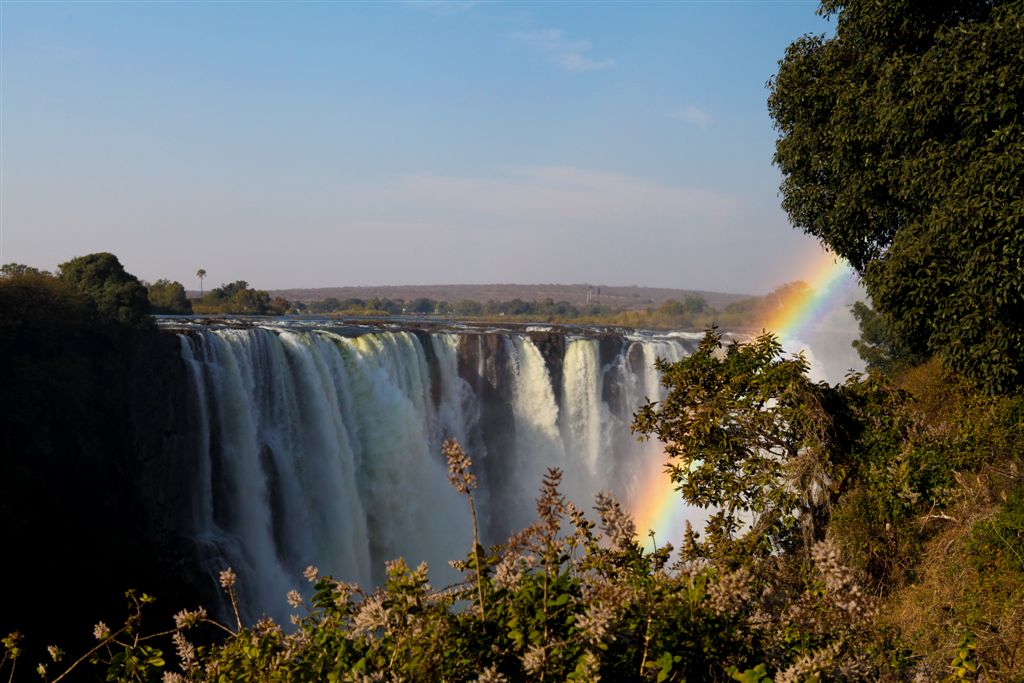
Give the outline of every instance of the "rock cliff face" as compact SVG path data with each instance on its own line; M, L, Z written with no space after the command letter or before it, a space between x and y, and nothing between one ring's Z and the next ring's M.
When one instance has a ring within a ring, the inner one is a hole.
M499 334L462 335L458 344L458 365L459 375L479 398L479 419L476 427L469 436L471 443L466 446L472 453L499 454L510 444L515 442L516 434L513 406L512 382L509 373L509 352L507 335ZM516 463L509 458L483 457L479 477L482 485L490 494L490 506L502 510L513 509L519 502L514 488L503 484L514 480ZM485 531L487 538L505 538L511 530L498 516L490 516Z
M199 407L195 401L195 392L181 354L181 346L177 335L168 331L158 331L141 339L126 359L128 363L123 393L125 404L123 435L125 445L122 453L120 505L133 522L136 536L146 541L152 560L159 572L176 578L181 584L170 588L188 590L182 596L194 601L197 593L210 601L219 599L197 552L190 523L197 460L200 449L197 425Z
M555 394L556 401L561 401L561 390L563 383L564 363L567 335L563 332L541 331L531 331L526 333L543 357L548 371Z
M182 525L181 501L188 498L195 452L195 406L176 335L155 329L130 329L102 322L66 324L59 316L25 321L0 341L0 356L5 364L4 403L0 421L0 534L10 542L6 578L13 590L0 613L0 629L19 630L72 643L85 637L97 619L117 620L124 610L124 590L133 587L161 597L153 616L194 599L204 583L188 528Z

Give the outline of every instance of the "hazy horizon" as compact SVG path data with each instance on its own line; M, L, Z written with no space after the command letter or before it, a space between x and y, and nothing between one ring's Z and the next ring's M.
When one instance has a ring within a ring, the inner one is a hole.
M421 2L378 4L4 2L0 6L0 201L0 262L19 262L46 269L85 252L111 251L141 279L170 278L197 290L196 269L207 270L206 287L241 279L267 290L355 286L517 283L575 283L761 293L797 278L822 252L816 241L792 229L778 203L779 173L771 164L776 135L766 110L766 84L788 44L803 33L831 31L812 2L635 4Z

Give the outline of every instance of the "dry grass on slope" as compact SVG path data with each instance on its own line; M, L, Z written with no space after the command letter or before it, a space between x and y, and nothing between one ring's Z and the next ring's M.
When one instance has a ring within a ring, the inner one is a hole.
M927 542L919 569L919 581L891 595L882 618L900 632L904 641L940 679L959 672L967 680L1024 681L1024 475L1017 459L984 467L977 475L960 476L959 503L946 511L943 518L924 519L921 524L942 524L947 526Z

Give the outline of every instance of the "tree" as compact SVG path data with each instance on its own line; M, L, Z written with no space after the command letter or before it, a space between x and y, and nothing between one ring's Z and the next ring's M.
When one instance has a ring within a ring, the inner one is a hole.
M268 312L278 315L285 315L292 306L290 302L282 297L276 296L270 302L267 307Z
M691 315L698 314L705 312L708 308L706 300L702 297L698 295L693 295L687 294L684 298L684 307L687 313Z
M249 287L248 282L239 280L231 283L225 283L211 291L205 298L213 302L221 302L231 300L235 295L248 289Z
M463 316L479 316L483 314L483 305L474 300L462 299L454 304L453 311L456 315Z
M49 273L27 265L12 262L0 266L0 278L12 278L30 276L49 276Z
M329 313L342 310L343 306L335 297L329 297L319 301L310 302L309 306L309 310L314 313Z
M774 160L783 172L783 204L795 226L813 235L850 262L864 278L869 294L894 335L913 351L939 354L948 365L995 391L1007 391L1024 384L1024 106L1024 6L1019 2L973 0L921 3L905 0L883 3L824 1L820 12L836 19L835 37L805 36L790 45L770 86L769 110L780 133Z
M433 313L436 305L435 301L431 299L422 297L414 300L408 305L408 312L423 314Z
M685 305L681 302L675 299L667 299L657 309L658 313L671 316L681 316L687 313Z
M913 352L892 335L883 317L866 303L858 301L853 304L851 312L859 324L860 338L852 342L852 346L857 350L858 354L865 363L868 371L877 372L893 377L924 361L923 357Z
M199 268L196 273L196 274L200 281L200 299L203 295L203 280L207 274L204 268Z
M187 298L185 290L182 284L178 282L172 282L166 279L161 279L147 286L147 295L154 313L179 314L187 314L192 312L191 302Z
M835 390L807 379L808 362L801 356L782 359L779 341L769 333L748 344L729 344L723 355L721 335L710 329L693 354L673 364L660 358L655 364L668 391L665 401L648 403L637 412L632 429L645 437L655 436L664 443L670 461L666 468L687 503L716 510L707 521L705 555L725 564L765 556L795 547L807 548L823 531L816 523L821 509L829 500L839 475L831 461L833 416L828 407L834 402Z
M148 315L149 303L146 289L134 275L127 273L115 255L103 252L74 258L58 267L60 279L87 295L94 303L98 312L101 316L131 325L144 326L152 324Z

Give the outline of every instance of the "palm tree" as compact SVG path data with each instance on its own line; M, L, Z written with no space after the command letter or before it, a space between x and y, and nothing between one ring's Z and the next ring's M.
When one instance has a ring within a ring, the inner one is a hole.
M200 299L203 295L203 279L206 275L205 269L201 268L197 270L196 274L200 281Z

